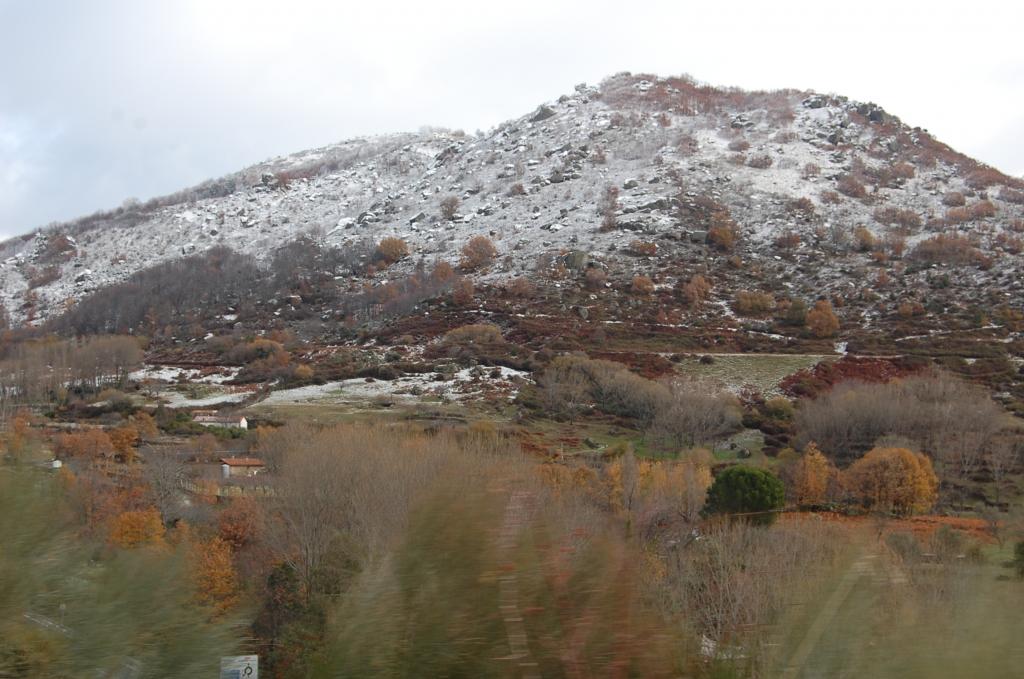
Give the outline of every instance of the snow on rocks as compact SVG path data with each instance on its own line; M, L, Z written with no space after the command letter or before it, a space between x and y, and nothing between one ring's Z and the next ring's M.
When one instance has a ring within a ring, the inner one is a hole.
M884 162L868 145L887 140L895 122L877 107L812 93L784 94L790 117L781 121L763 102L735 110L696 114L669 109L655 114L635 106L621 105L585 84L575 92L478 137L441 130L363 138L268 161L220 180L237 188L222 195L155 208L129 223L111 222L75 230L75 256L57 264L59 277L32 290L39 296L36 317L41 321L71 300L160 262L223 245L267 262L278 246L307 234L341 247L394 235L405 239L414 253L454 261L462 244L477 234L488 234L509 261L489 274L492 279L528 274L542 254L577 249L613 258L636 234L602 229L598 205L606 187L621 187L620 216L625 228L699 248L705 235L685 237L692 229L678 218L676 202L681 189L694 198L705 196L727 206L756 257L781 233L793 229L811 231L825 224L850 231L859 223L881 232L872 214L882 204L912 210L924 219L945 213L942 197L947 190L964 190L964 181L946 163L917 167L916 175L894 188L878 189L870 204L848 198L832 203L821 198L840 176L850 172L855 158L874 167ZM0 246L0 300L18 320L32 271L44 251L47 234L62 232L59 226L28 240L14 239ZM786 210L789 200L806 197L814 207L816 223L795 223ZM655 79L632 79L627 87L639 97L651 97L663 84ZM438 204L447 196L458 196L460 220L442 221ZM991 238L1022 209L1018 206L1000 203ZM730 146L738 139L750 144L746 158L738 161ZM751 167L747 161L754 157L770 159L768 167ZM395 266L399 273L416 265L413 257Z
M221 384L232 381L242 369L234 366L221 366L202 369L160 365L145 365L144 367L129 374L129 378L136 382L154 381L158 382L175 383L187 382L192 383Z
M188 391L171 390L164 390L157 393L157 397L173 408L192 408L239 403L252 396L255 391L256 387L229 390L225 388L215 388L211 392L203 391L201 395L191 397Z
M460 370L454 373L432 373L409 375L392 380L378 380L358 378L275 391L260 402L259 406L324 405L358 404L371 405L378 402L412 403L445 400L453 401L477 398L488 393L499 394L510 399L518 393L517 381L529 378L529 373L503 367L497 368L478 367Z

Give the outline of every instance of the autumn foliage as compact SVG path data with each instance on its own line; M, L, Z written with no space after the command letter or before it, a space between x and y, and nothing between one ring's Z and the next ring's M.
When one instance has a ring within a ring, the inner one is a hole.
M815 507L825 504L828 499L830 489L837 482L838 470L823 454L813 442L808 444L802 456L795 464L790 476L793 487L792 491L796 502L799 506Z
M396 237L385 237L380 242L377 247L375 255L378 260L390 265L409 255L409 248L405 241Z
M813 397L843 382L852 380L863 382L882 383L914 374L920 367L891 359L845 356L838 361L819 363L811 369L803 369L784 378L780 384L783 392L792 396Z
M140 437L144 439L156 437L159 433L155 420L151 415L143 411L139 411L132 417L132 421Z
M31 428L30 414L26 411L20 412L11 420L8 431L4 437L0 438L0 443L5 444L7 450L13 457L18 458L25 454L30 447L33 436ZM0 454L4 448L0 445Z
M930 264L935 263L953 265L972 265L987 266L989 262L969 238L960 235L940 234L919 242L910 255L911 259Z
M455 277L456 273L452 265L445 261L441 260L435 264L431 273L431 278L438 282L445 282L450 280Z
M721 223L717 223L710 228L707 235L708 243L718 250L725 252L729 252L733 250L736 244L738 236L738 230L735 225L731 220L726 220Z
M633 278L631 290L634 294L641 295L649 295L653 293L655 289L655 286L650 277L643 275L638 275Z
M826 300L818 300L815 304L814 308L807 313L807 318L806 322L808 327L814 336L820 338L826 338L835 336L839 329L839 321L833 310L831 303Z
M115 454L127 463L133 462L136 455L135 446L139 438L139 434L135 427L118 427L110 431L109 438Z
M192 571L196 589L196 599L202 605L210 607L217 614L222 614L237 603L239 596L239 586L238 577L234 566L231 545L219 537L212 538L192 545L191 556Z
M712 288L711 284L703 275L697 274L689 279L686 283L681 285L679 289L680 295L683 301L692 307L699 307L709 296Z
M63 434L56 441L56 452L60 457L69 458L75 457L89 459L109 458L114 454L115 448L110 436L104 430L97 428L90 428L82 431Z
M241 497L234 500L230 505L220 512L218 519L218 534L221 539L235 549L240 549L255 542L259 535L263 520L262 512L259 506L252 498Z
M494 260L497 255L497 251L490 239L485 236L479 235L470 239L464 246L461 251L462 259L460 263L463 269L470 270L475 270L490 265Z
M164 526L159 512L154 508L126 511L115 517L111 524L109 536L110 543L116 546L127 549L147 546L155 546L164 544Z
M938 480L934 472L931 461L926 455L903 448L875 448L853 463L844 473L842 478L844 487L865 509L900 514L922 513L931 509L937 498Z
M771 294L757 291L752 291L742 290L737 292L733 304L733 309L739 314L746 316L756 316L766 314L772 311L775 307L775 299Z
M465 306L471 303L473 300L475 290L472 281L468 278L460 278L458 282L453 286L452 293L452 302L457 306Z
M710 467L712 456L706 451L694 451L682 462L643 460L637 460L632 451L628 450L605 467L602 480L604 500L614 512L629 519L632 526L646 530L656 523L680 519L689 522L697 520L704 506L708 489L712 482Z

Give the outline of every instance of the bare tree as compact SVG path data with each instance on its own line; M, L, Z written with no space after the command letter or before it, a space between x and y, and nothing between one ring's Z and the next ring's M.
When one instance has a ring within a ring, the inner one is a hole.
M619 208L619 188L609 184L605 189L599 204L598 209L602 219L601 226L602 230L606 231L614 229L617 224L617 212Z
M542 401L546 410L552 413L566 416L571 423L590 402L589 393L589 381L582 371L573 369L573 365L557 361L552 363L538 379Z
M285 427L290 444L272 452L278 472L275 477L273 503L277 522L269 535L288 564L294 567L309 594L312 590L315 575L323 565L332 544L342 533L347 519L348 497L345 458L334 451L327 440L309 427L298 425ZM274 443L279 445L286 440L283 432Z
M994 438L985 450L984 461L992 476L995 487L997 503L1001 497L1002 484L1008 473L1015 469L1019 462L1022 442L1012 435L1002 435Z
M314 592L333 563L334 555L342 554L349 562L364 563L375 560L406 526L412 506L442 478L451 483L476 484L483 478L482 469L494 463L497 450L512 458L513 445L495 437L457 438L444 431L431 435L412 428L352 424L319 429L309 425L292 423L263 438L260 446L273 474L274 494L268 499L271 518L269 539L282 558L297 571L308 592Z
M725 655L738 649L741 655L756 661L763 660L769 638L769 625L778 619L789 601L806 589L807 579L834 559L841 543L827 526L807 522L764 529L742 522L716 522L701 528L701 539L669 548L664 560L665 575L660 594L662 604L672 613L692 621L698 631L708 642L709 650Z
M650 428L652 434L667 445L676 448L687 448L715 441L733 430L740 424L741 416L739 408L734 397L709 382L683 378L678 378L668 382L669 400L660 404Z
M179 458L180 454L175 451L164 451L148 445L140 453L144 461L143 474L149 484L154 503L163 518L166 525L181 517L183 495L181 487L185 477L185 468Z

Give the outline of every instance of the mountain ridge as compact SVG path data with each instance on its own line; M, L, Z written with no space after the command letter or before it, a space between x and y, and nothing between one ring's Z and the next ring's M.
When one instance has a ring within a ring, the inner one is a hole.
M727 269L730 258L768 269L774 285L786 281L776 262L821 261L829 280L796 281L796 288L835 297L863 280L844 265L869 270L897 265L923 242L942 236L963 238L951 247L977 251L940 255L936 265L972 264L966 284L989 289L1000 277L1020 274L1020 238L1024 183L968 158L874 105L806 91L749 92L700 85L689 79L619 73L595 87L583 86L479 137L439 130L359 138L270 160L167 197L43 229L0 245L2 300L15 319L40 321L145 268L221 245L266 262L281 245L303 236L343 249L391 236L406 240L412 255L376 277L375 285L413 267L416 260L459 260L459 248L476 234L492 239L500 255L495 264L476 276L484 284L537 273L539 260L578 250L613 276L651 274L661 286L678 287L670 267L687 262L677 278ZM646 255L629 254L632 241L654 244ZM714 243L714 229L730 231L734 244ZM455 214L442 214L441 201L456 199Z

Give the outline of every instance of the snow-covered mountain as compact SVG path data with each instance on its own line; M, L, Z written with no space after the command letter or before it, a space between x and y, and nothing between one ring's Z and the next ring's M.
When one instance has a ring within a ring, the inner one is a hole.
M273 160L167 198L48 228L0 245L0 299L15 319L24 318L30 306L41 319L99 288L152 265L220 244L265 260L281 245L306 234L340 246L395 235L407 241L414 260L458 259L459 248L473 235L488 235L502 256L484 275L491 280L533 272L541 255L581 249L614 273L656 273L664 285L693 271L673 271L680 259L634 258L624 254L636 239L695 263L712 251L706 244L709 228L724 225L735 233L732 255L792 288L813 293L850 294L865 285L864 267L913 252L917 244L940 233L961 235L986 261L969 273L982 287L990 282L1010 296L1021 294L1020 230L1024 230L1024 184L951 150L919 128L909 128L877 106L809 92L752 93L701 86L687 79L619 74L594 87L579 85L575 91L480 136L437 130L360 139ZM440 203L454 195L459 201L455 216L443 218Z

